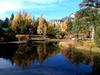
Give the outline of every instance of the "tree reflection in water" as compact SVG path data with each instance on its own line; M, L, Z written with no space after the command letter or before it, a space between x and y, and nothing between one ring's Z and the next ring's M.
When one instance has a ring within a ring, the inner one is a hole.
M13 44L9 44L1 45L0 43L0 58L8 59L13 63L11 64L16 64L18 66L23 68L26 67L31 67L33 63L34 64L37 60L39 63L40 64L44 63L45 60L53 56L54 56L59 53L64 56L66 62L66 58L67 59L72 63L77 65L77 66L81 64L81 63L89 65L93 68L93 75L98 75L100 68L100 53L96 53L89 51L83 50L79 50L74 47L70 47L65 49L66 48L60 48L60 50L57 46L56 47L54 43L46 43L38 44L30 43L26 43L24 44L18 44L20 45ZM91 64L92 61L92 66Z
M33 44L28 45L30 44L22 44L18 45L18 48L13 58L12 59L15 63L17 65L21 67L25 67L33 65L31 64L34 63L35 60L38 60L41 65L43 61L49 57L53 56L56 51L57 53L57 47L53 45L55 44L51 43L45 43L43 44L39 44L35 46L33 45L35 44L31 45Z
M94 63L93 68L93 75L99 75L100 73L100 53L94 53L93 58Z
M16 52L17 46L16 44L0 44L0 58L2 58L10 60L13 65L14 62L12 60L12 58Z
M71 47L64 49L66 48L61 48L60 51L61 55L62 53L66 59L68 59L73 63L77 64L77 65L82 63L87 64L89 64L93 69L92 68L93 74L94 75L99 75L100 74L99 70L100 72L100 53L96 52L98 53L92 52L91 54L91 51L81 50L79 50L74 47L69 46ZM93 63L92 65L90 64ZM94 60L91 60L92 59Z
M16 65L21 66L19 67L31 66L32 62L32 59L34 59L34 55L32 54L30 50L29 51L27 45L19 45L17 50L13 58L12 59Z
M75 64L83 63L87 64L85 63L89 64L90 61L88 56L84 53L82 51L78 50L74 47L70 47L66 49L62 48L61 47L61 51L60 49L61 53L65 56L64 57L69 59L69 61L70 59L72 63L77 63ZM88 54L89 54L89 53L88 52Z

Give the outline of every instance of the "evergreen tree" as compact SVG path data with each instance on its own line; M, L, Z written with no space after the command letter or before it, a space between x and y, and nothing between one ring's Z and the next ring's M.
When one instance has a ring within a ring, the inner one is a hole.
M10 21L12 21L14 17L14 16L13 12L10 18Z
M9 18L8 20L7 16L3 23L2 28L8 28L9 22Z

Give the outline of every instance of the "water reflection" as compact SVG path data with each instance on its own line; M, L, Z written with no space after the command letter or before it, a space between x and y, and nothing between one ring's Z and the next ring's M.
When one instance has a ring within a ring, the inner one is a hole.
M52 75L57 75L55 74L62 75L91 75L92 73L92 67L93 69L93 75L98 75L97 73L100 68L100 57L99 59L100 54L98 53L93 53L93 55L92 56L90 51L83 51L78 50L74 47L70 47L66 49L64 48L60 48L54 43L49 43L43 42L45 43L38 43L36 44L32 43L16 44L10 44L0 45L0 69L0 75L1 75L1 71L4 71L5 74L2 75L5 75L9 73L12 73L12 75L16 73L19 73L19 75L24 75L23 71L33 74L37 72L41 73L37 75L41 75L42 72L50 73L55 73ZM11 71L5 70L6 69L5 68L9 69L14 68L12 69L16 71L13 74ZM94 65L91 65L91 55L94 61ZM22 72L21 74L17 71L21 71ZM20 70L22 69L20 68L24 68L25 70ZM1 70L1 69L5 69L3 70ZM26 68L28 70L26 71ZM60 72L59 74L57 73ZM26 73L25 75L27 75ZM43 75L45 75L44 73Z
M94 63L93 68L93 75L99 75L100 73L100 53L94 53L93 58Z
M62 53L60 54L63 54L65 58L69 59L72 63L79 64L79 63L90 64L91 62L90 55L91 57L90 52L84 52L79 50L74 47L70 47L66 49L65 48L61 48L60 52Z
M73 63L78 65L82 63L85 64L87 64L92 67L92 75L99 75L100 74L99 69L100 71L100 53L96 52L91 52L91 49L90 51L80 50L79 50L74 47L70 47L66 49L65 48L61 48L60 53L63 54L66 59L68 59Z
M54 55L55 52L57 52L57 47L54 46L53 43L47 43L43 44L39 44L37 45L31 44L32 45L26 44L24 44L18 45L18 47L16 51L16 52L12 58L12 61L16 63L16 65L21 66L19 67L31 66L32 64L32 62L33 64L35 60L38 60L40 64L42 64L44 60ZM49 49L48 47L49 45Z
M16 53L17 45L15 44L0 44L0 58L3 58L8 60L8 59L12 62L10 63L14 63L12 60L12 58L15 54Z

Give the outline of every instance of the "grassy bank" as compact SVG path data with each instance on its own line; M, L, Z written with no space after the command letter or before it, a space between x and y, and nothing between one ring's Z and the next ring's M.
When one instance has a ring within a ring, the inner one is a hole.
M94 41L89 40L83 41L71 41L73 40L70 41L66 42L68 41L59 42L59 46L62 47L66 48L72 46L79 49L83 50L90 51L90 50L94 52L100 52L100 48L95 46L95 45Z

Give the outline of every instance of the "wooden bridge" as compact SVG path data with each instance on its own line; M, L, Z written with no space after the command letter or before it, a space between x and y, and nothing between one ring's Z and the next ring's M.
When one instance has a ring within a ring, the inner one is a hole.
M56 42L61 40L59 39L51 39L46 37L42 35L30 35L28 34L24 35L20 34L22 35L19 34L15 36L17 37L15 38L18 38L18 41L26 40L39 41L51 41Z

